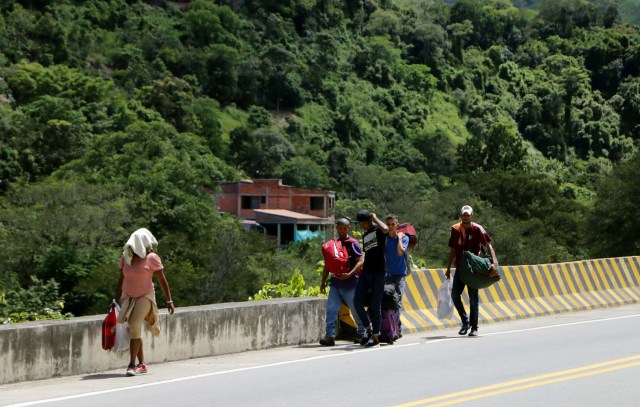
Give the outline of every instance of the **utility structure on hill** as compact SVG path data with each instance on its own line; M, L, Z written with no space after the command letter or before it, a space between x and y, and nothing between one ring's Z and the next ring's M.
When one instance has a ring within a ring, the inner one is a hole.
M282 179L254 179L221 184L221 192L216 194L216 200L220 212L233 214L241 218L245 230L257 229L262 230L267 237L274 239L279 246L285 246L292 242L296 242L311 237L320 236L325 239L332 235L335 219L333 212L335 204L335 192L326 190L305 189L282 184Z

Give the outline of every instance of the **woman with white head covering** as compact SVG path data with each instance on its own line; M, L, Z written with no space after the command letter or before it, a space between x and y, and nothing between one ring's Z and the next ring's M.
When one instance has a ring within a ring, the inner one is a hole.
M124 246L122 256L119 263L120 277L116 297L120 299L121 304L121 311L117 318L120 323L128 322L130 338L130 361L126 374L130 376L148 372L144 361L143 346L141 336L142 323L146 320L149 331L156 337L160 332L158 325L158 308L156 302L153 276L155 275L165 295L169 312L173 314L175 309L171 297L170 289L164 273L164 268L160 258L155 252L157 241L148 229L142 228L134 232ZM136 366L136 357L139 361Z

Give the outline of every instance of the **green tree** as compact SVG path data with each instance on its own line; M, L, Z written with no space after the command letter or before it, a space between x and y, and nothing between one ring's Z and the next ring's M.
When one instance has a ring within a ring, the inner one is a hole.
M213 3L200 0L192 1L189 8L185 11L183 21L184 21L188 44L198 47L205 47L217 43L232 42L241 24L240 18L228 6L220 6Z
M622 103L619 107L619 111L621 119L621 129L623 133L627 134L636 140L640 139L640 78L629 78L620 86L620 94L622 98Z
M438 72L440 67L444 62L444 56L449 49L448 37L446 31L441 25L423 21L417 21L416 26L410 37L414 49L413 50L417 57L417 62L427 65Z
M4 324L28 321L51 319L64 319L73 315L68 313L63 314L64 305L64 301L59 292L59 285L52 279L46 282L42 281L33 276L30 285L26 288L20 288L6 292L0 292L0 323Z
M464 144L459 146L457 163L460 172L468 172L470 173L482 171L486 172L495 171L504 171L524 168L524 159L527 154L526 148L513 123L507 122L495 122L482 137L473 137Z
M9 194L4 204L0 209L0 222L3 226L0 236L0 270L11 270L17 278L18 287L29 287L33 278L45 281L54 280L69 311L76 315L82 315L94 301L104 300L113 294L112 286L93 287L87 291L79 292L75 289L81 281L89 277L94 267L102 262L112 259L113 253L103 250L115 244L122 233L122 225L127 225L130 217L123 201L118 196L117 188L104 188L69 182L49 182L16 189ZM117 274L114 273L113 285L117 282Z
M399 17L392 11L379 9L372 13L364 28L364 34L368 36L374 37L378 36L387 38L396 44L399 40L401 28L401 22Z
M453 23L447 26L447 29L450 33L452 40L452 53L460 62L464 62L464 50L468 38L473 32L473 23L469 20L464 20L460 22Z
M152 85L143 86L140 90L140 98L145 106L158 112L167 122L175 127L179 131L194 130L194 119L191 115L190 109L195 99L194 95L198 90L185 80L177 78L163 78L162 80L154 81Z
M270 127L262 127L252 130L245 128L239 128L234 130L231 135L231 149L234 155L234 160L237 166L247 172L251 176L261 178L267 178L276 176L279 166L295 154L295 148L288 140L280 129L274 125Z
M619 163L609 176L603 178L598 184L598 195L595 201L593 211L589 219L589 230L593 247L592 255L610 257L636 255L640 254L640 239L638 239L637 231L640 226L638 218L634 216L637 206L637 199L640 189L637 180L640 175L640 157L638 154L624 162Z
M362 50L355 56L355 68L362 78L376 84L383 86L390 86L394 81L394 72L400 58L400 51L385 37L373 37L363 44Z
M542 32L546 34L557 34L566 38L571 36L575 28L582 28L597 24L599 18L597 6L586 0L544 0L540 3L539 10L539 17Z
M298 58L296 54L286 49L283 45L278 44L268 46L261 55L262 64L261 68L264 74L264 102L267 106L278 110L282 107L299 107L307 98L306 93L302 86L302 78L306 67Z
M313 189L326 189L330 188L330 181L328 176L326 167L321 166L306 156L296 156L282 164L281 169L283 182L287 185L292 185L297 187Z
M397 168L391 171L378 166L370 165L366 166L360 165L354 169L352 184L354 186L353 199L368 199L375 203L380 215L392 212L401 216L411 214L417 202L416 197L421 197L431 184L431 180L424 174L412 174L402 168Z

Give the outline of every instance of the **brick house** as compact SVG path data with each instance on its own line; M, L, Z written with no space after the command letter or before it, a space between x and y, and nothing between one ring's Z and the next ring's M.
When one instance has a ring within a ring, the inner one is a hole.
M219 211L232 214L241 218L246 230L255 229L261 230L269 237L273 239L281 246L313 236L319 235L325 238L332 235L335 221L333 211L335 204L335 191L307 189L284 185L280 179L255 179L221 184L221 192L216 194L216 199Z

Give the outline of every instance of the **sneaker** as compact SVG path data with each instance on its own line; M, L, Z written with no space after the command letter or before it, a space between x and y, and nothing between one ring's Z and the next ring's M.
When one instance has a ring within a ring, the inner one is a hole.
M141 363L135 367L135 370L136 374L146 374L147 372L147 368L145 364Z
M325 346L334 346L335 344L335 340L334 338L329 336L325 336L324 338L319 341L320 345Z
M367 347L373 347L379 345L379 339L375 337L372 336L364 346Z
M132 364L130 364L127 369L126 374L126 376L134 376L137 374L136 371L136 366Z
M463 324L459 332L459 335L466 335L469 330L470 327L467 323Z
M363 339L366 336L363 334L357 334L354 340L354 344L360 344Z
M477 337L478 335L477 331L478 329L479 328L472 327L470 332L468 336L473 337Z
M364 335L360 341L360 345L363 346L367 345L371 337L371 335L370 333L366 333L368 334Z

